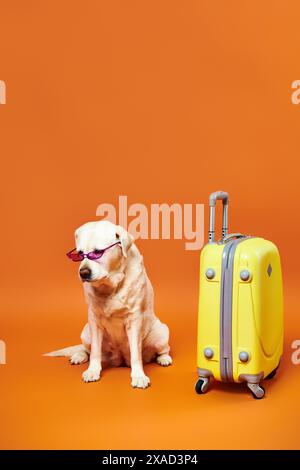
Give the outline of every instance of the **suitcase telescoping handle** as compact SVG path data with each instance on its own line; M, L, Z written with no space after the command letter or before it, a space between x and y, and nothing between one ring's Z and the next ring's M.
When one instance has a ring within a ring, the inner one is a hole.
M215 240L215 209L217 200L222 200L223 204L222 228L222 240L228 233L228 209L229 197L228 192L218 191L211 194L209 198L210 213L209 230L209 243L213 243Z

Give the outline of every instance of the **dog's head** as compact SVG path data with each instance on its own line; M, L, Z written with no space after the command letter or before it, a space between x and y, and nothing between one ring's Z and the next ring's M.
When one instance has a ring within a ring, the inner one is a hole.
M126 262L128 252L133 242L133 237L122 227L114 224L108 221L98 221L84 224L75 231L76 251L85 255L90 254L89 258L85 257L81 262L79 268L79 276L82 281L100 284L105 283L109 284L112 277L115 278L122 275Z

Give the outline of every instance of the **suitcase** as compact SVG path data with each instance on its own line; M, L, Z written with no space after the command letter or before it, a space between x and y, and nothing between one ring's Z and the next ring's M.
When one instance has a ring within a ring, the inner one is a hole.
M210 195L209 202L210 209L209 240L202 250L200 260L200 296L199 294L197 361L199 379L196 384L196 392L200 394L207 392L211 378L224 382L246 383L255 398L263 398L265 391L261 384L263 379L275 376L283 352L283 300L281 267L278 249L273 243L262 238L236 233L228 234L228 196L226 192L218 191ZM223 200L222 238L215 242L215 209L217 200Z

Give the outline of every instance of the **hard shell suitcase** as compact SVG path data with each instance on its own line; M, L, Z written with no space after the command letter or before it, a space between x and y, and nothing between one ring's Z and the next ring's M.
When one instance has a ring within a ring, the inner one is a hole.
M209 199L210 211L209 242L202 249L200 261L200 287L198 321L198 347L197 362L199 379L196 384L196 393L206 393L211 378L225 382L245 382L255 398L262 398L265 392L261 384L264 378L274 377L282 355L283 345L283 302L281 269L279 251L273 243L262 238L236 233L228 234L228 193L219 191L211 194ZM215 212L216 202L220 198L223 202L222 238L215 242Z

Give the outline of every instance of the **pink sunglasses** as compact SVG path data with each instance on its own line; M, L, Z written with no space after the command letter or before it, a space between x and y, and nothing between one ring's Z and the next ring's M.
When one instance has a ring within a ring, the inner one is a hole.
M86 258L90 260L95 260L100 259L107 250L118 244L120 244L120 241L118 241L103 249L96 249L92 252L86 253L81 252L81 251L77 252L75 248L66 254L72 261L77 262L82 261Z

